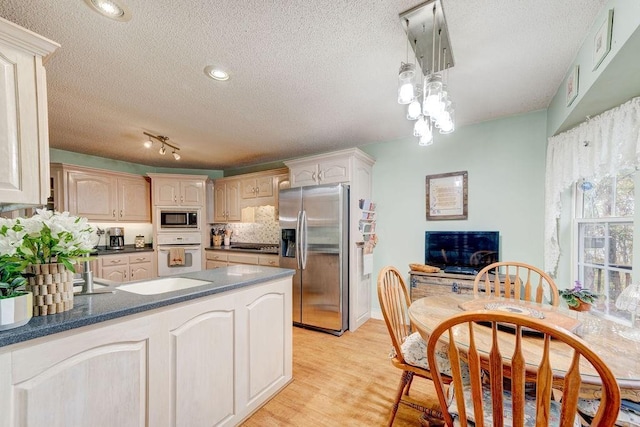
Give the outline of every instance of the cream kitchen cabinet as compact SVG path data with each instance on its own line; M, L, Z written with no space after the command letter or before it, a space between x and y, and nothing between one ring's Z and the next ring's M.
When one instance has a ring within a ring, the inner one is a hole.
M214 181L214 221L219 222L240 221L241 217L240 200L240 180L236 179L228 179L222 178Z
M207 176L198 176L155 174L147 174L152 178L153 198L153 206L178 206L201 207L205 206L205 191Z
M2 158L0 165L0 206L41 205L46 203L50 191L48 166L49 161L48 122L46 81L46 75L43 63L47 56L59 48L58 44L10 22L0 17L0 151Z
M54 209L60 211L68 211L72 214L85 217L92 221L119 222L151 222L150 193L150 184L147 178L138 175L113 172L99 169L88 168L65 164L53 163L50 167L53 186L51 204Z
M332 154L333 155L317 156L308 160L285 162L290 169L291 185L293 187L348 182L350 181L350 175L351 169L349 156L345 156Z
M153 278L156 276L153 262L154 256L154 252L150 251L148 252L141 252L133 254L125 254L100 256L98 259L100 265L97 277L121 283L140 280Z
M206 265L206 269L213 269L228 266L228 262L227 251L215 251L205 250Z
M273 177L269 175L270 176L261 176L253 178L241 179L241 197L244 199L250 199L262 197L273 197L274 192L273 183Z
M259 265L277 267L279 266L279 259L278 255L259 253L238 252L226 250L206 250L206 269L211 269L241 264L248 265Z
M0 400L4 403L0 415L0 426L18 425L55 427L101 425L118 426L237 426L292 380L291 278L271 280L242 288L70 330L0 348ZM77 297L84 299L108 297Z

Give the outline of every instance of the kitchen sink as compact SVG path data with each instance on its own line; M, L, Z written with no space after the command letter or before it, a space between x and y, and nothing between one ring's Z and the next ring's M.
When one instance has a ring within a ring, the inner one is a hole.
M118 290L144 295L151 295L187 289L212 283L209 281L176 277L168 277L166 278L157 279L146 281L138 282L130 284L118 286Z

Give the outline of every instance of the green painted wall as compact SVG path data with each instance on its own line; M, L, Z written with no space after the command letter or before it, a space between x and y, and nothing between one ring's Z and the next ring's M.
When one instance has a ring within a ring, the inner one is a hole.
M142 175L149 173L168 173L183 174L206 175L213 179L223 177L223 171L219 170L186 169L180 168L170 168L154 167L116 160L55 149L50 148L50 161L53 163L63 163L81 166L97 168Z
M378 271L386 265L394 265L403 272L409 272L408 264L413 262L424 263L424 233L428 230L496 230L500 232L501 260L516 260L542 266L543 258L544 178L546 143L546 110L459 128L451 135L437 135L435 143L428 147L419 147L416 138L410 137L399 141L367 145L360 148L377 159L373 169L373 200L377 202L377 220L376 231L380 240L374 251L374 269L371 286L375 288ZM451 172L468 171L468 219L452 221L427 221L425 207L425 175ZM372 295L374 317L380 313L375 289Z

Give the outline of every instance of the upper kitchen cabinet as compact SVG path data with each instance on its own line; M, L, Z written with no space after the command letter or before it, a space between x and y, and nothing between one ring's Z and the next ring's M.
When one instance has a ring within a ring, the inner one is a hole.
M143 176L61 164L51 164L52 197L50 201L50 207L59 211L66 210L75 215L86 217L91 221L118 222L151 222L150 184L148 179Z
M11 205L44 205L49 195L49 156L46 75L43 63L47 56L59 48L58 44L1 18L0 19L0 159L0 207Z
M350 149L328 154L287 161L284 163L289 167L290 175L291 187L296 187L336 183L347 183L352 180L353 166L354 158L358 157L367 156L359 150Z
M205 203L205 188L208 176L204 175L180 175L152 173L147 173L151 178L151 185L153 189L153 206L191 206L204 207Z
M205 203L205 191L207 176L193 175L165 174L156 174L148 173L152 180L153 196L153 202L154 206L181 206L204 207Z
M262 197L272 197L274 193L273 184L273 176L258 176L260 177L241 179L241 195L243 199L250 199Z
M239 179L228 179L222 178L214 180L214 222L219 222L240 221L241 217L240 203L241 183Z

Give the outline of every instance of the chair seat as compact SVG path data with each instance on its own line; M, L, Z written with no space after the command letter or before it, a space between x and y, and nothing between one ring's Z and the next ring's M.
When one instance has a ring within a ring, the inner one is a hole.
M640 426L640 415L631 409L625 408L623 403L620 409L615 425L623 427L634 426ZM594 417L600 404L600 399L581 399L578 400L578 411L583 414L589 417Z
M493 420L492 410L491 391L489 385L483 386L483 403L485 418L485 425L494 425ZM536 427L536 410L535 399L525 399L525 416L524 427ZM508 391L504 391L503 408L503 421L505 426L513 426L513 415L511 399L511 393ZM549 418L547 421L549 427L559 426L561 409L561 403L556 401L551 401ZM471 387L465 385L463 389L467 411L467 420L475 423L475 419L473 411L473 401L471 393ZM449 413L454 416L457 422L459 413L455 399L453 398L455 392L453 382L449 387L447 396L450 403L448 407ZM574 423L574 427L581 427L580 418L577 415Z
M406 337L406 338L401 345L402 355L407 364L427 370L429 370L429 367L426 354L426 343L417 331ZM440 372L446 375L451 375L451 368L448 357L446 353L446 344L443 344L438 350L436 355L440 369ZM396 357L395 349L392 349L390 357Z

